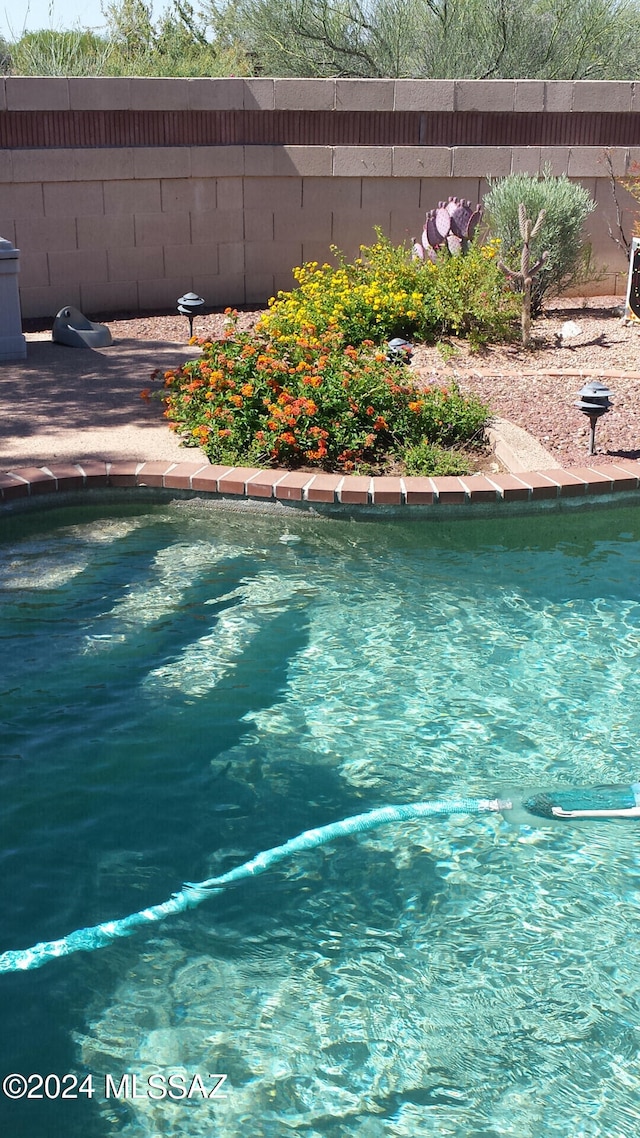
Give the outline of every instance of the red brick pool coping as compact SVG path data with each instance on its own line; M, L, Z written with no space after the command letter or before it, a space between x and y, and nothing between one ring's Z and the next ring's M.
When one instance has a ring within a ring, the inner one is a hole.
M640 461L631 460L563 469L554 469L514 474L478 474L460 477L424 477L358 476L213 465L205 461L166 462L92 461L12 468L0 474L0 501L5 502L34 496L102 487L145 487L197 492L221 497L349 506L451 506L475 504L521 503L573 499L640 490Z

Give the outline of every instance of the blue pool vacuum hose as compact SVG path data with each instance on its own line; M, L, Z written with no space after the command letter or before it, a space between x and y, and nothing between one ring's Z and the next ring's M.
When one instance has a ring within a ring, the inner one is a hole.
M149 930L155 923L188 910L215 896L228 886L264 873L282 861L342 838L370 831L392 824L465 814L476 815L508 812L514 804L508 799L461 798L382 807L304 832L278 846L262 851L248 861L217 877L196 883L187 882L167 900L125 917L77 930L57 940L39 943L27 949L9 949L0 954L0 973L30 970L41 967L49 961L81 951L95 951L144 929ZM628 786L601 786L587 789L540 793L529 798L523 804L525 810L535 816L550 819L640 818L640 782Z

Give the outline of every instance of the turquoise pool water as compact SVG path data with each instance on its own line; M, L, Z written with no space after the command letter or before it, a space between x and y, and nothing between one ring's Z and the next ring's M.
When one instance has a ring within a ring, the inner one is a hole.
M637 780L640 724L640 516L636 510L455 523L380 523L226 513L186 504L73 509L1 519L2 732L0 745L1 949L25 947L165 899L183 881L213 876L307 828L381 805L457 795L516 795L551 787ZM114 947L53 962L37 972L0 976L2 1072L93 1075L94 1099L0 1101L3 1130L11 1138L284 1138L409 1138L419 1134L477 1138L628 1138L640 1130L640 825L626 822L546 823L514 810L511 814L407 824L317 850ZM146 1096L149 1075L226 1073L225 1097L171 1101ZM138 1099L96 1093L124 1073L138 1076Z

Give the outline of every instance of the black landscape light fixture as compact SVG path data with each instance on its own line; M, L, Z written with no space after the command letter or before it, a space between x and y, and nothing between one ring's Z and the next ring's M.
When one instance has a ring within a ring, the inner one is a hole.
M595 430L598 419L611 408L610 398L613 393L603 384L598 381L594 380L583 387L578 394L578 401L574 404L590 419L589 452L590 456L595 453Z
M410 364L413 351L413 345L409 342L399 337L396 337L388 342L386 358L388 362L399 364Z
M192 292L188 292L177 300L177 309L179 313L187 316L189 320L190 337L193 337L193 321L195 316L201 313L205 306L205 302L203 298Z

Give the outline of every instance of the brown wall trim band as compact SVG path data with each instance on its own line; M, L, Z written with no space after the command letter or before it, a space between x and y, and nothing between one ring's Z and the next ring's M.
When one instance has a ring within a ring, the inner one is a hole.
M295 111L234 110L190 111L96 110L57 111L0 111L0 149L149 147L233 145L404 146L554 146L628 147L640 145L640 115L617 112L538 112Z

